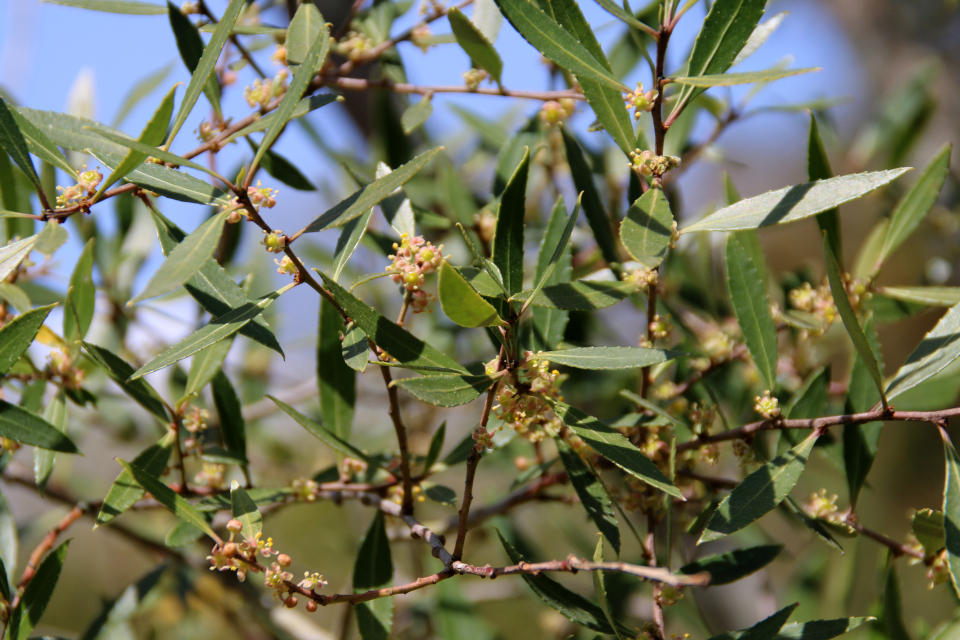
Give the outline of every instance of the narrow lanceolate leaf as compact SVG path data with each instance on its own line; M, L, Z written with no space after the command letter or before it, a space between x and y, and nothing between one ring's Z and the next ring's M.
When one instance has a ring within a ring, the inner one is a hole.
M292 66L301 64L306 60L312 46L320 36L321 30L325 29L325 22L318 8L311 2L301 3L289 25L286 36L285 44L288 64Z
M801 443L786 453L775 458L751 474L733 490L721 503L710 520L698 544L718 539L745 527L775 508L784 500L796 484L805 466L811 451L818 437L818 433L814 432Z
M827 620L819 620L797 623L785 624L776 635L775 640L831 640L852 631L866 623L876 621L871 617L853 617Z
M569 590L562 585L543 574L522 574L523 579L535 594L549 606L573 622L597 632L607 634L615 634L614 628L610 626L602 609L582 596ZM500 541L512 563L518 564L527 560L498 532ZM621 625L617 628L629 637L633 631Z
M952 145L947 143L938 153L921 174L917 181L897 204L890 216L890 220L875 270L878 271L883 262L889 257L916 228L932 208L940 193L949 170Z
M370 208L360 216L344 224L335 249L333 264L333 279L337 280L362 239L366 231L374 208Z
M262 529L262 517L256 504L235 479L231 484L231 511L233 519L240 521L242 525L240 533L245 540L254 540L256 536Z
M550 400L555 412L560 419L591 447L601 455L625 471L648 484L676 497L683 499L682 493L660 470L650 459L645 456L624 436L601 421L581 411L562 402Z
M687 77L687 76L671 78L670 82L688 86L704 88L719 86L729 86L771 81L788 77L823 70L819 68L781 69L775 68L763 71L721 74Z
M42 185L31 160L26 142L16 120L4 99L0 96L0 149L11 157L33 184L37 193L43 193Z
M391 586L393 581L393 564L382 512L378 511L360 543L353 573L353 587L355 594ZM387 640L391 635L394 605L393 598L381 598L355 605L355 609L359 631L363 640Z
M380 466L361 451L336 435L331 431L312 419L302 414L289 405L272 396L267 395L277 406L313 435L336 451L350 457L362 460L373 466Z
M727 283L731 301L746 344L760 372L767 390L774 391L776 387L776 376L778 357L777 334L776 327L771 310L766 281L738 234L731 234L728 239L725 253L727 274Z
M0 554L6 571L0 578L4 582L15 584L16 578L14 573L17 569L17 563L19 547L18 529L16 521L4 496L0 492Z
M711 575L710 586L724 585L735 582L761 569L771 563L780 553L784 549L783 545L763 545L754 547L739 549L721 554L706 557L683 566L677 572L681 574L691 575L706 571Z
M18 241L8 244L0 249L0 281L4 281L10 275L29 254L37 240L38 235L33 235Z
M92 270L94 259L94 248L95 238L91 238L86 244L75 264L73 272L71 276L63 314L63 336L69 345L84 338L94 317L96 289L92 277Z
M223 210L207 220L175 247L169 254L166 260L152 276L142 292L128 302L128 306L133 303L168 293L188 280L211 258L219 243L228 212Z
M943 503L944 533L948 567L955 594L960 595L960 457L945 430L941 428L940 433L943 439L946 465Z
M476 399L490 388L494 381L488 376L452 375L435 375L421 377L400 379L393 381L395 385L421 400L429 404L442 407L451 407L466 404Z
M621 239L628 253L636 260L648 268L654 268L660 264L671 241L675 223L668 201L661 188L651 188L632 204L621 224Z
M784 11L772 17L762 24L759 24L753 31L745 44L734 60L731 66L735 66L739 64L755 53L767 40L780 25L789 12Z
M833 173L828 156L820 133L816 118L811 111L810 118L810 127L808 141L808 151L807 164L808 180L812 181L833 178ZM820 230L826 233L839 263L843 264L842 238L839 214L839 209L833 208L816 215L816 219Z
M887 398L884 394L883 378L877 358L874 354L848 296L844 282L840 273L840 266L832 250L829 240L824 237L824 252L827 274L834 303L855 348L858 354L863 360L881 395L881 399L886 407Z
M695 41L687 69L686 75L690 77L721 74L731 67L740 52L744 48L763 14L767 0L718 0L712 6ZM694 98L705 90L700 87L685 87L677 98L674 111L680 110Z
M351 322L346 328L346 332L341 347L341 354L345 363L352 369L359 372L364 372L368 363L369 353L369 346L366 335L355 323Z
M609 496L602 482L586 464L579 455L575 452L559 437L556 441L560 457L571 483L580 499L581 504L598 530L610 543L619 557L621 541L616 516Z
M130 150L139 152L177 166L182 166L194 169L215 177L219 177L218 173L203 165L184 158L156 146L150 145L117 132L111 129L99 125L86 128L108 140Z
M174 96L177 86L175 85L163 99L139 136L138 141L151 147L159 146L164 140L173 110L174 102ZM100 184L94 199L99 200L107 189L130 173L147 159L148 154L131 149L107 177Z
M184 522L195 527L217 542L221 542L220 538L211 528L205 519L195 507L165 484L145 470L122 460L118 460L121 466L130 473L134 481L153 496L153 498Z
M80 453L75 444L64 434L48 422L34 413L0 399L0 436L8 438L19 443L59 452L76 454Z
M401 117L401 125L405 134L409 135L424 124L433 113L432 101L430 96L426 95L417 102L409 106L403 113Z
M618 264L620 260L610 220L604 207L598 191L590 168L585 159L583 151L575 138L567 131L563 130L564 145L567 159L577 192L582 192L582 203L584 214L592 231L598 246L605 261L612 266Z
M447 14L453 33L458 43L477 67L488 72L495 81L500 85L503 63L499 54L483 33L456 7L452 7Z
M160 396L147 381L141 379L129 380L134 371L133 367L121 358L103 347L84 342L83 347L93 359L123 391L148 411L164 422L169 419L163 402Z
M220 370L213 378L211 388L214 402L220 421L220 429L224 444L227 450L246 462L246 426L239 397L226 375Z
M55 452L42 449L34 449L34 469L35 481L41 495L44 493L47 483L52 472L56 456ZM46 405L42 418L61 432L65 431L67 416L66 398L63 392L59 391Z
M623 92L629 91L627 87L615 77L609 69L604 67L579 41L533 3L526 0L495 0L504 15L524 38L545 56L576 75Z
M168 17L182 61L191 74L195 72L204 51L204 43L197 28L187 16L169 0L167 0ZM220 87L215 74L210 74L203 88L203 92L206 96L214 110L217 118L222 118L222 113L220 105Z
M857 500L877 454L883 422L875 422L861 425L846 425L842 432L844 468L848 486L851 506L856 506ZM848 413L860 413L870 410L880 400L880 395L862 358L857 354L854 359L848 383L844 409ZM875 322L870 314L863 326L864 331L882 371L883 365Z
M317 374L321 415L324 425L340 438L348 441L354 416L354 410L356 399L356 374L344 361L341 351L342 347L340 333L344 326L342 319L337 310L331 303L323 299L320 304L317 350Z
M234 310L212 320L206 325L140 368L130 379L135 380L149 373L162 369L236 333L243 326L265 310L273 301L297 283L291 283L254 301L250 301Z
M162 15L168 11L163 6L135 0L43 0L48 3L98 11L134 15Z
M284 96L275 112L276 119L266 131L250 167L250 172L255 171L261 159L274 143L290 119L297 105L315 74L315 70L319 69L326 57L330 47L330 34L325 25L321 29L319 37L312 42L308 51L301 64L293 70L293 76Z
M788 187L744 200L716 212L680 231L686 233L697 231L730 231L750 229L796 221L834 208L844 203L857 199L903 175L910 168L901 168L891 170L847 175Z
M27 640L38 623L49 603L61 573L69 545L72 540L67 540L54 549L42 562L24 591L18 606L12 613L6 636L11 640Z
M104 500L96 521L94 528L109 522L138 502L145 494L143 487L135 481L131 473L123 469L111 486ZM138 455L131 463L158 479L165 469L171 456L175 436L171 432L158 442L152 445Z
M204 50L190 79L172 129L167 141L167 149L185 122L214 70L216 63L234 25L245 4L244 0L232 0L223 13L211 38Z
M44 321L55 305L49 305L19 314L0 329L0 376L4 376L28 349L42 326Z
M31 153L40 159L63 171L76 180L77 172L69 163L55 143L32 122L16 110L10 109L10 113L13 117L27 147Z
M169 74L173 67L173 63L169 62L163 67L141 79L132 85L126 94L112 121L112 126L116 127L120 125L134 108L145 98L160 86Z
M779 633L793 612L799 605L799 603L795 603L784 608L747 629L739 631L727 632L713 637L708 640L777 640Z
M894 563L889 562L887 566L881 603L881 614L879 625L884 633L884 637L890 640L911 640L912 636L907 630L904 615L900 583Z
M235 336L216 343L195 354L192 358L185 388L180 403L196 396L209 384L220 371L224 361L232 347Z
M438 295L442 309L449 319L461 326L472 328L476 327L499 326L506 323L499 317L496 309L480 295L458 271L445 261L441 266L439 274Z
M605 571L596 571L591 572L593 581L595 594L608 623L615 629L617 640L624 640L625 638L619 631L608 597L606 575ZM604 562L604 550L603 539L601 536L598 540L593 557L593 561L599 563Z
M428 344L418 339L358 299L323 273L319 272L325 287L353 321L375 344L387 352L394 359L405 366L450 369L467 372L460 364Z
M544 287L551 282L557 268L569 254L567 246L580 213L580 201L579 197L572 213L557 238L556 233L556 228L548 228L553 225L558 226L555 220L555 214L563 212L563 198L560 197L556 205L542 243L541 249L538 255L538 262L536 276L536 284L528 299L537 297ZM555 247L548 260L544 261L546 250L544 248L549 241L555 241Z
M951 307L960 303L960 287L879 287L876 291L889 298L906 302L917 303L932 306L940 306Z
M530 355L529 360L547 360L553 363L580 369L594 370L640 368L668 361L684 355L683 353L659 349L635 347L584 347L558 351L540 352Z
M184 289L209 313L215 317L221 316L246 304L249 300L244 292L221 266L215 260L211 259L204 263L196 273L184 283ZM170 221L157 212L151 211L163 253L167 257L182 239L187 235ZM283 355L280 345L262 317L258 316L251 322L240 329L240 333Z
M299 101L293 110L288 121L298 118L314 110L336 101L344 99L334 94L325 93L309 96ZM253 123L226 138L222 144L226 144L241 137L270 128L277 119L276 111L260 118ZM307 6L301 3L301 7Z
M626 298L638 288L635 284L626 282L581 280L573 282L545 286L529 303L535 306L566 310L593 310L609 307ZM514 295L511 299L517 301L526 302L534 291L528 290Z
M125 175L125 181L136 184L161 195L175 200L199 204L211 204L225 194L220 189L189 174L162 165L151 163L143 163ZM112 171L123 161L123 156L90 149L86 151L106 169ZM106 141L103 137L93 134L99 141ZM124 147L120 147L124 152L128 151Z
M98 615L79 638L79 640L105 640L125 638L129 638L131 632L130 619L142 609L145 601L150 595L170 567L170 563L164 563L152 569L145 575L135 582L129 585L115 598L106 602Z
M526 148L518 165L502 194L499 207L493 251L493 262L500 271L507 293L516 294L523 289L523 267L525 216L525 196L529 166L529 149Z
M382 178L360 189L317 218L306 227L293 236L294 239L304 233L317 232L343 224L357 217L389 196L397 189L404 184L425 166L444 147L437 147L421 154Z

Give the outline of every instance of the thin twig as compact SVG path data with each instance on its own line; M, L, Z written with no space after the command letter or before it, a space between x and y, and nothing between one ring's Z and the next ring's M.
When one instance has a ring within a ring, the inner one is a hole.
M334 86L341 89L356 91L364 91L372 89L381 89L400 94L416 94L423 95L439 93L453 93L487 95L550 101L563 99L586 100L581 92L573 90L543 91L519 90L510 90L491 87L483 87L471 88L466 85L416 85L405 83L397 83L384 78L379 80L345 77L323 77L318 82L320 86Z

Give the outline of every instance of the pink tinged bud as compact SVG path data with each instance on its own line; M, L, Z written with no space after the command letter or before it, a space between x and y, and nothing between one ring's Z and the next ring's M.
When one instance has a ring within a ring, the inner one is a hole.
M286 554L281 553L277 557L277 562L280 566L285 568L290 566L292 561L290 557Z
M233 533L238 533L242 530L243 526L242 522L236 519L231 519L226 526L227 530Z

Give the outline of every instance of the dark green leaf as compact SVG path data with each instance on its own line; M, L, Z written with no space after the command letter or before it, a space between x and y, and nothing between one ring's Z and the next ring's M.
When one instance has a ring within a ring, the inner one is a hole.
M29 155L27 144L15 118L4 99L0 96L0 148L10 156L33 184L37 193L43 193L43 187Z
M285 44L288 64L292 67L302 64L307 58L313 45L321 37L321 31L326 29L324 18L314 3L306 2L300 4L287 29ZM320 71L323 61L319 60L313 71Z
M262 517L255 503L235 479L231 485L230 495L231 499L231 511L233 519L239 520L242 524L241 535L245 540L256 540L256 535L262 531Z
M189 174L162 165L151 163L143 163L128 173L124 179L161 195L175 200L199 204L211 204L225 194L220 189ZM122 163L123 157L92 149L89 154L111 171ZM93 134L101 140L106 139L98 134Z
M355 593L362 593L369 590L385 588L391 586L393 579L393 564L382 512L378 510L370 527L361 541L353 573L353 588ZM358 604L355 609L359 631L363 640L385 640L390 636L393 622L393 598L381 598Z
M163 402L160 396L147 381L142 379L130 380L134 372L134 368L122 359L103 347L84 342L83 346L93 359L123 391L149 412L165 423L167 422L168 416Z
M180 404L198 395L220 372L225 359L233 345L235 336L211 345L195 354L192 358L186 384Z
M615 238L613 234L611 221L606 213L595 184L593 176L578 142L570 133L564 130L563 137L567 159L577 192L581 192L583 210L598 246L605 261L612 267L620 262Z
M220 420L220 429L224 444L229 451L246 461L246 425L242 413L240 399L226 375L221 370L212 378L212 391L214 403Z
M856 617L825 620L817 620L800 623L791 623L783 626L774 640L830 640L847 633L875 619L868 617Z
M843 429L843 458L851 505L855 505L877 453L882 427L881 421L860 425L846 425ZM868 411L879 401L880 397L867 366L859 355L855 355L847 390L847 395L844 410L849 413L858 413ZM879 339L873 318L869 316L864 324L864 331L875 355L882 368L882 360L879 347Z
M8 109L13 118L30 153L53 166L62 170L73 178L77 179L77 172L69 163L60 150L40 129L17 110Z
M738 234L731 234L728 239L725 253L728 291L745 342L761 374L766 389L772 392L776 389L776 377L778 357L777 332L771 309L766 280L761 276L761 272Z
M681 353L659 349L636 347L585 347L547 352L538 352L528 357L532 360L547 360L553 363L580 369L596 370L638 368L660 363L685 355Z
M451 407L466 404L476 399L490 388L493 381L489 376L449 375L432 375L422 377L398 379L394 381L395 385L426 403L443 407Z
M699 231L731 231L749 229L796 221L834 208L842 204L856 199L890 182L910 169L900 168L891 170L848 175L797 185L766 193L737 203L720 210L693 224L681 229L680 233Z
M620 536L616 516L609 496L602 482L573 449L558 437L556 441L561 460L584 509L597 528L610 543L618 556L620 552Z
M36 336L54 305L49 305L19 314L0 329L0 376L5 375L28 349Z
M503 65L502 59L485 35L456 7L451 7L447 14L453 33L458 43L471 59L476 66L488 72L495 81L500 84Z
M944 517L943 525L948 567L955 594L960 595L960 457L945 430L941 428L940 432L944 442L944 452L946 465L943 504L942 508Z
M295 189L303 191L314 191L317 189L310 181L296 166L286 158L272 150L267 150L260 158L260 164L267 173L281 182ZM251 143L252 148L257 149L259 148Z
M170 568L170 564L164 563L156 567L136 582L128 586L118 597L107 602L97 617L84 632L79 640L106 640L124 638L129 631L129 620L140 609L148 595L152 592L165 572Z
M457 495L455 491L448 487L430 482L423 482L421 485L425 497L435 502L448 506L457 506Z
M19 107L15 110L33 125L56 146L80 152L89 149L99 152L105 152L121 159L126 153L127 149L104 138L91 130L110 130L117 135L124 136L122 132L88 119L57 112L36 110L25 107ZM36 142L28 139L27 142L31 152L37 154Z
M167 12L166 8L162 6L134 0L42 0L48 3L105 12L135 15L161 15Z
M539 268L541 259L538 255L538 270L536 284L529 297L536 298L543 288L550 280L556 268L564 257L568 252L567 246L571 235L576 224L580 209L580 198L578 197L574 210L563 229L559 237L553 254L546 263L544 263L542 271ZM557 204L562 207L563 201L561 196ZM545 236L544 241L548 240Z
M53 451L41 449L34 449L34 470L35 482L42 496L52 471L56 455ZM44 409L43 419L59 431L65 432L67 415L66 400L65 394L61 391L49 400Z
M67 540L47 555L36 571L23 593L19 604L12 614L7 632L9 640L26 640L39 622L51 598L61 573L69 545L72 540Z
M652 461L641 453L627 438L601 421L581 411L562 402L550 400L555 412L560 419L592 448L598 453L625 471L646 483L676 497L683 498L682 493L660 470Z
M364 372L368 363L369 351L369 346L366 335L356 324L351 322L347 327L345 335L342 343L341 354L346 364L352 369L359 372Z
M882 612L880 623L884 630L886 640L911 640L911 636L907 630L903 615L900 583L896 571L895 563L890 562L887 567L882 599Z
M691 575L705 571L711 574L710 586L724 585L735 582L765 567L775 559L783 549L783 545L763 545L754 547L745 548L707 557L688 564L678 569L678 574Z
M591 280L578 281L547 286L531 301L531 305L564 310L594 310L609 307L626 298L638 288L635 283ZM526 302L533 290L518 292L511 300Z
M438 296L443 310L449 319L461 326L473 328L504 325L505 323L499 316L496 309L480 295L460 273L446 261L440 267L439 273Z
M76 262L71 277L64 307L63 320L64 339L69 345L84 338L91 324L95 310L95 301L96 289L92 277L92 271L94 259L94 247L95 239L91 238L86 244Z
M249 498L259 507L282 503L291 498L294 491L288 486L286 487L251 489L246 491ZM194 505L199 512L206 513L223 510L232 510L232 502L229 495L222 493L205 498Z
M438 459L444 443L446 430L446 423L444 420L431 438L429 450L424 460L424 471L429 471L431 467L435 464Z
M313 435L333 449L347 456L361 460L374 467L381 466L374 460L355 447L339 437L334 433L315 421L297 411L296 409L272 396L267 395L277 406Z
M812 181L828 179L834 177L827 152L820 134L819 127L813 112L810 113L810 127L808 141L808 149L807 166L808 180ZM839 214L839 209L834 208L818 214L816 218L819 228L826 233L838 262L843 263L842 238ZM774 19L767 22L773 22Z
M753 626L748 629L740 631L727 632L710 638L710 640L775 640L792 613L797 608L799 603L795 603L784 608Z
M97 125L83 127L94 132L98 135L129 150L141 153L145 157L149 156L176 166L183 166L200 171L219 179L220 174L203 165L184 158L161 148L132 138L103 125ZM166 169L166 173L161 172L161 176L171 179L176 175L185 176L188 181L193 177L188 174L184 174L177 172L170 174L173 169L150 163L140 166L141 171L153 171L153 166L162 170ZM195 198L206 197L206 192L199 189L191 189L184 197ZM135 173L133 177L143 179L144 175ZM190 186L197 186L192 182Z
M204 51L204 43L196 26L172 2L168 0L168 17L182 61L191 74L195 72ZM220 103L220 87L215 74L210 74L203 86L203 92L208 99L218 118L222 118ZM160 140L155 147L164 141Z
M535 276L537 283L547 286L569 281L572 267L571 251L566 247L560 253L561 241L565 236L566 231L575 220L567 219L565 205L561 195L555 204L542 239L538 256ZM553 349L561 342L568 319L569 313L565 311L534 306L532 310L533 320L532 325L531 350L536 351ZM552 273L546 273L552 268Z
M121 514L139 501L144 495L144 488L135 482L133 477L127 470L123 470L117 477L104 500L94 528L107 523ZM134 465L157 478L162 474L166 467L173 449L174 437L171 432L158 442L152 445L138 455L133 461Z
M718 539L745 527L772 510L785 499L796 484L806 464L813 446L818 438L818 433L814 432L801 443L786 453L775 458L751 474L733 490L722 502L711 518L698 544Z
M517 167L502 194L499 207L493 251L493 262L499 270L508 294L515 294L523 290L523 267L525 216L525 197L529 167L529 149L526 149Z
M605 615L608 622L614 630L618 640L624 640L624 636L620 632L610 604L607 592L608 590L606 578L606 573L603 571L591 571L594 586L594 590L601 608ZM604 562L603 538L599 537L592 561L599 563Z
M19 443L59 452L79 454L80 452L72 441L44 419L31 412L0 399L0 436L8 438Z
M344 361L342 354L342 343L340 339L340 333L344 326L337 309L327 300L321 300L320 306L317 349L317 372L321 417L326 428L345 441L349 439L354 413L356 398L356 374Z
M314 110L327 105L343 98L336 95L327 93L328 94L317 94L304 98L298 102L290 115L290 120L301 117L306 114ZM257 120L253 123L226 138L222 144L228 143L240 137L246 136L250 134L268 129L277 118L276 112L271 112Z
M647 268L654 268L660 264L671 241L673 229L675 224L668 200L660 188L651 188L631 205L621 224L621 239L628 253Z
M221 541L218 535L212 530L207 522L195 507L146 470L121 460L117 460L123 468L131 474L133 480L151 494L154 499L169 510L181 520L195 527L217 542Z

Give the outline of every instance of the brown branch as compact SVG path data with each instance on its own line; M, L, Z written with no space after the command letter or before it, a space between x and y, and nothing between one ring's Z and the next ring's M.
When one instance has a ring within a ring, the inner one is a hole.
M416 94L423 95L439 93L453 93L487 95L530 99L548 101L564 99L585 100L584 96L581 92L573 90L543 91L517 90L510 90L491 87L480 87L473 89L465 85L416 85L405 83L396 83L386 79L377 80L345 77L325 77L317 80L318 86L334 86L341 89L356 91L365 91L371 89L381 89L400 94Z
M560 499L542 494L545 489L552 486L568 482L567 474L565 473L552 474L541 477L537 482L526 488L520 489L508 495L502 499L489 505L479 507L470 511L467 522L467 528L474 528L490 518L507 512L518 505L534 501L551 501ZM458 528L459 516L453 516L446 521L441 530L445 532Z
M392 373L389 367L379 367L387 391L389 404L388 413L394 427L400 452L401 472L401 478L403 486L402 509L402 514L413 514L413 495L407 430L402 420L397 387L393 384Z

